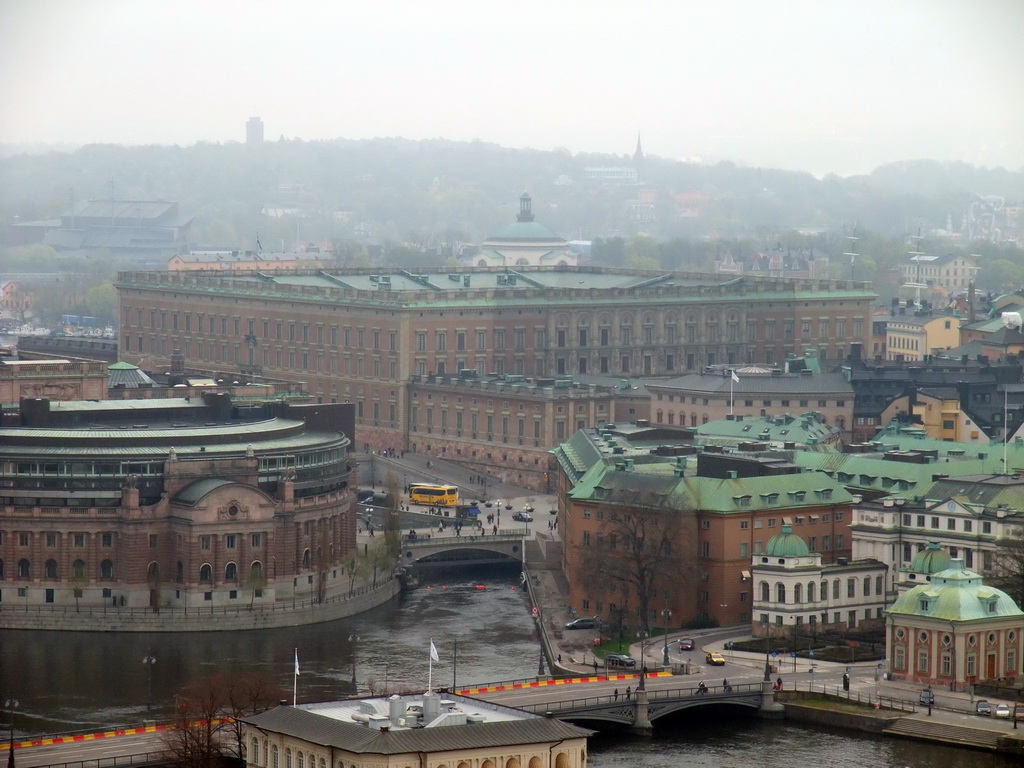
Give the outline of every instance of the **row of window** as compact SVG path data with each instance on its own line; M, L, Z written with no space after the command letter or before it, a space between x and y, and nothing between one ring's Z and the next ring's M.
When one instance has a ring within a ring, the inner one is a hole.
M778 582L775 586L775 603L780 604L791 603L795 605L804 604L804 585L798 583L793 585L791 590L787 590L786 583ZM872 576L866 576L861 579L854 577L848 577L846 581L846 598L851 599L857 597L858 580L861 585L861 596L869 598L872 594ZM816 582L810 580L806 585L806 603L828 599L830 582L826 579L821 579L818 593L819 597L815 598L816 590ZM760 586L760 598L763 603L771 602L771 587L768 581L761 581ZM884 580L883 575L875 575L874 580L874 595L884 598ZM842 579L836 578L831 581L831 599L836 600L840 599ZM786 600L790 591L792 599Z
M328 330L323 323L295 322L272 321L265 319L260 322L261 339L270 340L324 344L327 337L332 348L339 346L339 329L344 348L367 348L367 328L360 326L355 327L331 325ZM254 318L247 318L243 337L240 317L218 316L195 313L195 331L199 334L209 333L227 337L243 338L248 344L256 341L257 322ZM169 319L167 310L148 310L149 329L192 332L193 313L171 311ZM398 330L371 328L369 334L370 348L381 351L385 333L388 351L398 351ZM145 311L141 308L136 308L136 328L145 328ZM131 308L125 308L124 324L127 329L131 324Z
M927 516L923 514L914 515L910 514L903 514L903 527L928 528L936 530L941 529L940 516ZM961 530L966 533L974 532L973 520L947 517L945 527L946 531L954 531ZM992 523L988 521L981 521L981 534L992 534ZM958 529L958 520L961 525Z
M928 649L923 647L917 650L917 660L916 673L932 676L933 672L931 665L932 656ZM896 645L894 649L893 664L895 671L907 672L907 649L901 645ZM943 652L939 655L940 666L938 674L944 677L951 677L953 673L953 652ZM966 677L971 678L978 676L978 654L970 650L965 657L965 666L964 673ZM1017 648L1008 648L1005 653L1005 671L1016 671L1017 657Z
M279 747L275 744L271 746L265 738L261 746L259 738L253 738L251 742L250 753L247 757L247 764L269 768L282 768L279 761ZM307 754L300 750L295 752L295 763L294 767L292 762L293 754L291 748L284 748L284 764L283 768L307 768L306 762L308 758L308 768L329 768L325 757L318 757L312 752ZM344 768L344 764L339 761L338 768Z

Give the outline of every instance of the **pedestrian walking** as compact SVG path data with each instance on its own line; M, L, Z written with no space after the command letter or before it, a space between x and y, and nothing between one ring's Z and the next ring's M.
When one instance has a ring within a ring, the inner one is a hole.
M617 701L619 693L618 689L616 687L613 692L613 701Z
M631 696L631 686L627 686L625 694L625 698L627 701L630 700Z

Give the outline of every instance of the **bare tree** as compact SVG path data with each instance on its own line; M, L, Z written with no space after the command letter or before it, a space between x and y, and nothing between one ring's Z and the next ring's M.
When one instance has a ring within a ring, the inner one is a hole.
M632 602L642 630L650 632L652 609L659 591L678 590L690 580L689 558L682 557L683 542L679 511L650 505L636 493L619 492L623 495L632 496L633 505L609 507L606 511L609 518L587 556L583 560L583 567L589 576L609 585L609 591L621 594L620 611ZM622 615L619 620L623 626L628 622L628 616Z
M393 567L396 561L396 555L392 553L390 548L386 539L378 539L372 542L368 550L369 563L372 569L372 583L375 588L377 585L377 578L378 572Z
M244 755L242 739L243 727L240 718L266 710L285 697L285 693L264 673L223 672L194 682L181 689L175 697L175 727L165 732L164 743L175 764L184 768L211 768L222 765L225 758L240 758Z
M389 553L394 557L398 557L401 547L401 514L400 506L401 496L398 476L393 472L388 472L384 482L384 489L386 496L386 506L384 514L384 537Z
M998 541L998 548L993 557L992 567L988 581L991 585L1001 589L1006 592L1013 598L1017 605L1022 605L1024 600L1024 527L1020 526L1006 529L1008 534Z
M365 574L367 567L367 560L356 550L351 550L342 562L341 565L342 572L349 578L349 586L348 595L351 597L354 591L354 585L356 580L361 576Z

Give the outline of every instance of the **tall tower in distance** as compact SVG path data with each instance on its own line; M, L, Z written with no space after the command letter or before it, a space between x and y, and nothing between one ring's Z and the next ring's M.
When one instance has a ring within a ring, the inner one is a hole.
M249 118L246 124L246 144L261 144L264 139L264 127L262 119L257 116Z

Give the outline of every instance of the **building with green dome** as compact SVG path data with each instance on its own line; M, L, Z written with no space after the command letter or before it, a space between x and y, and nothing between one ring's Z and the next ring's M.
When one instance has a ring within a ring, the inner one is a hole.
M898 592L902 593L920 584L930 582L933 575L949 568L952 562L952 557L949 552L942 548L939 542L930 541L925 549L919 551L914 557L909 566L901 568L896 586Z
M814 631L842 627L853 627L881 621L889 598L886 592L886 565L876 560L850 561L846 558L838 558L835 563L823 564L821 553L812 552L804 538L794 532L792 523L783 523L780 531L767 541L763 551L753 556L751 573L754 584L753 629L754 636L785 635L806 630L801 627L809 627Z
M904 592L887 612L886 653L890 679L914 681L921 684L949 686L951 690L961 690L966 686L989 681L1016 682L1021 676L1021 639L1024 634L1024 614L1011 597L1001 590L985 585L982 576L966 568L962 559L952 558L949 567L931 575L931 580Z
M567 241L557 235L545 225L535 221L532 211L532 198L525 192L520 198L520 208L516 222L505 227L482 243L480 251L469 259L476 267L578 266L578 255L569 248Z

